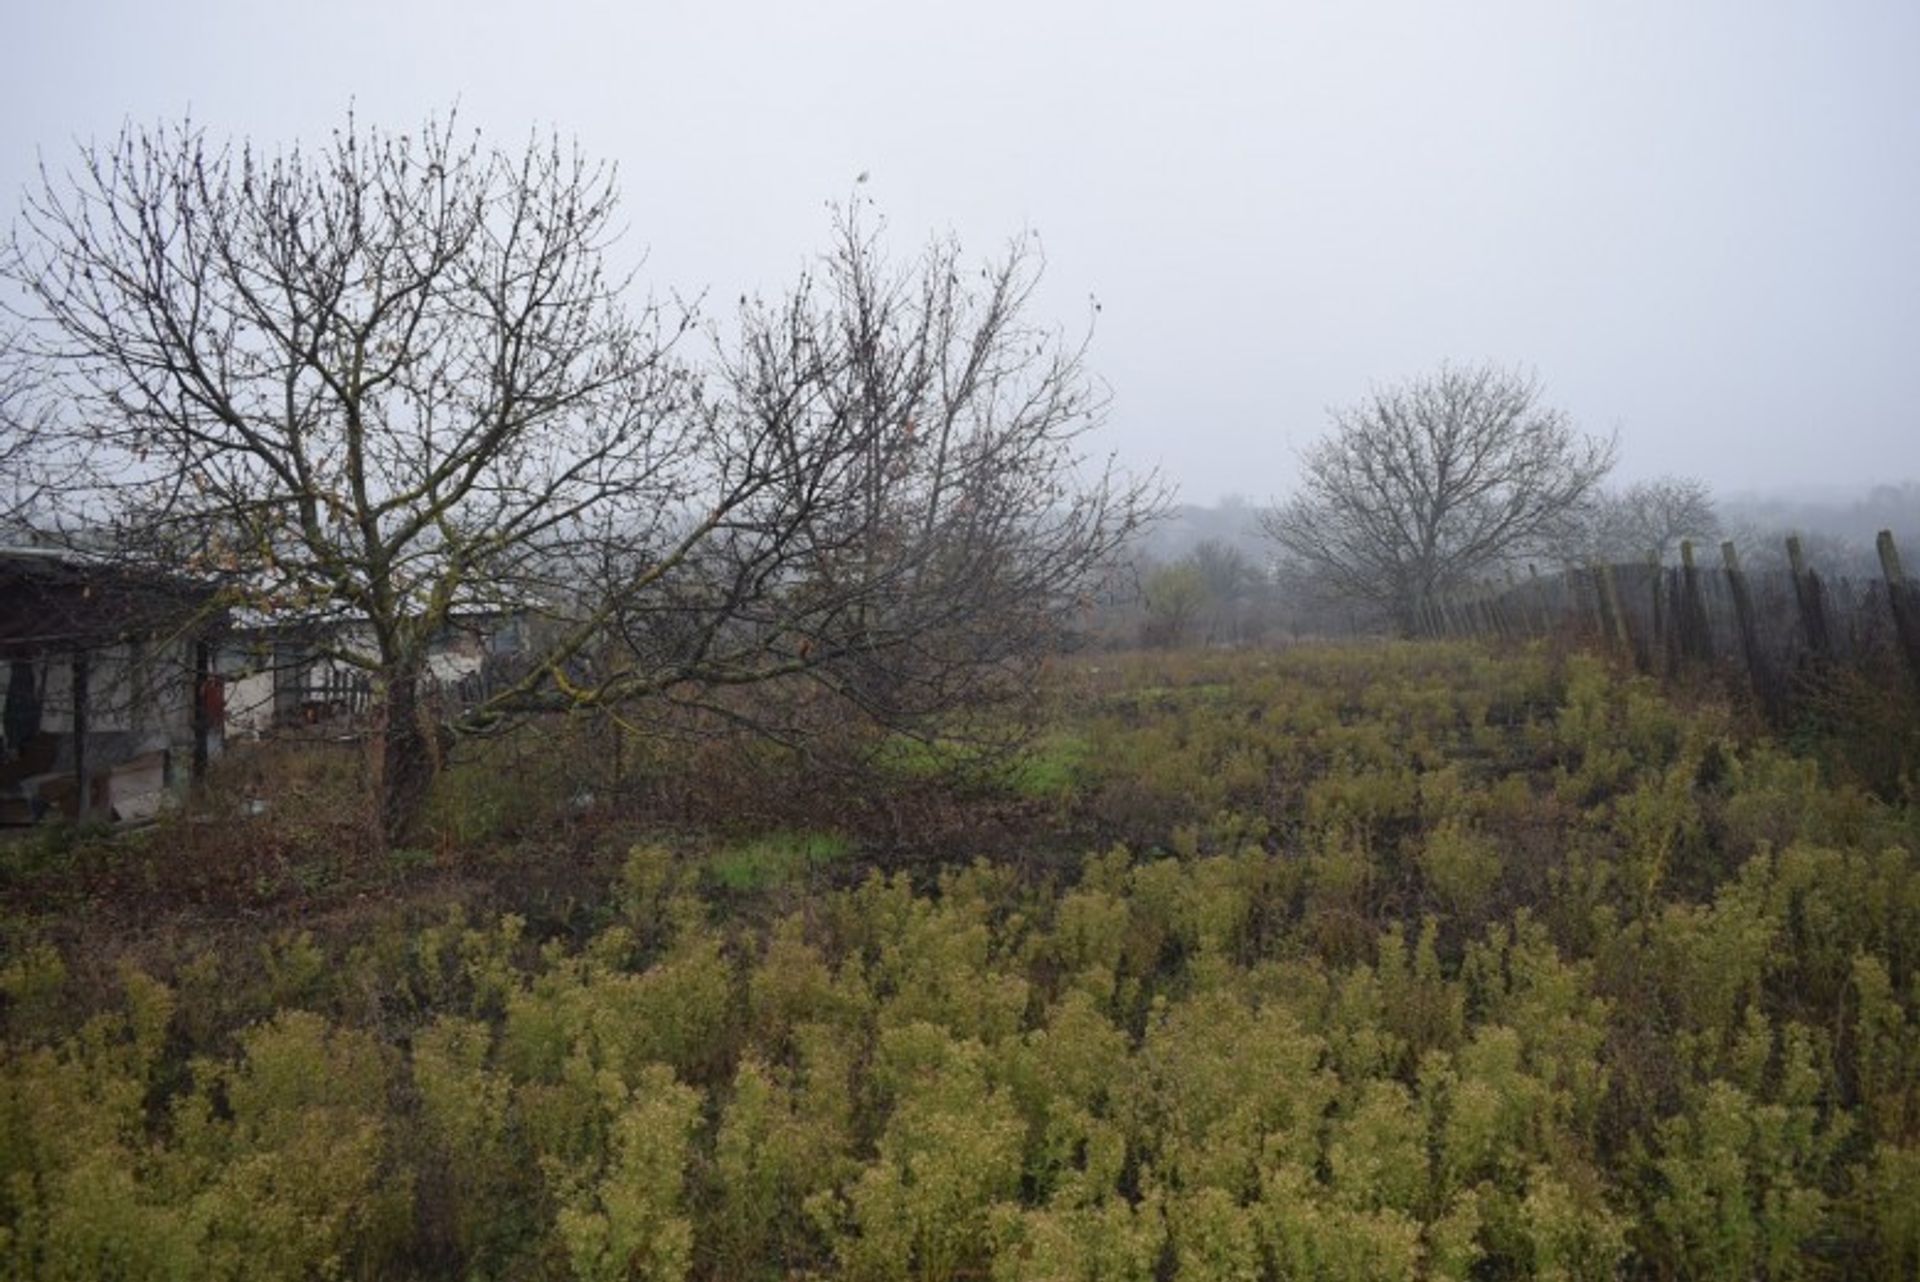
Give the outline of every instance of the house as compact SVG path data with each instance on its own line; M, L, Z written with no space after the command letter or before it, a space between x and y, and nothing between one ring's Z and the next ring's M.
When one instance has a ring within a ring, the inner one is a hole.
M370 704L371 683L364 669L334 655L371 647L362 627L346 621L303 619L248 622L230 632L216 658L216 669L225 681L224 731L229 738L260 738L280 729L331 721L340 716L364 711Z
M212 656L225 617L205 585L60 548L0 546L0 669L4 670L4 717L0 719L0 824L33 823L51 815L129 820L148 818L218 751L224 717L221 685L212 669Z
M224 685L224 729L229 738L259 738L289 727L350 722L372 706L372 685L367 663L355 663L350 656L372 654L375 645L367 623L339 617L257 622L230 630L214 663ZM460 615L432 640L422 687L454 707L470 707L482 701L499 683L521 673L531 625L526 615L495 610L478 610Z

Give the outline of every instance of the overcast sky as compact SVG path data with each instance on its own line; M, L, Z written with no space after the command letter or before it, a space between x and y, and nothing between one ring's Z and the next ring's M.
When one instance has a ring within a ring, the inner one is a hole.
M1284 493L1299 449L1325 429L1326 408L1447 359L1493 359L1537 371L1553 400L1591 430L1620 432L1623 474L1697 473L1724 490L1861 484L1920 471L1920 3L1759 2L1253 3L703 3L96 3L10 4L0 102L0 180L11 212L39 154L63 164L77 140L188 113L211 131L274 141L320 137L355 102L361 117L403 129L458 100L463 117L510 142L552 126L620 165L631 244L648 249L645 276L659 292L778 290L827 239L827 206L863 172L901 250L948 229L983 253L1024 228L1039 232L1050 264L1042 306L1070 329L1100 300L1093 358L1114 396L1100 443L1134 465L1159 465L1191 501Z

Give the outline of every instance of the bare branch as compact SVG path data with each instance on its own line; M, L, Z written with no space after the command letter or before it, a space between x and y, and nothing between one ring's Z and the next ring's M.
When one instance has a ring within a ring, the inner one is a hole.
M1589 498L1613 464L1613 442L1577 433L1563 413L1543 406L1535 379L1491 366L1443 366L1438 373L1375 392L1361 404L1334 412L1334 433L1306 453L1301 492L1265 517L1263 527L1290 559L1328 594L1386 609L1406 628L1423 602L1542 544Z
M1018 690L1017 677L1062 636L1080 592L1158 501L1155 487L1084 467L1076 444L1104 407L1083 348L1026 318L1039 258L1029 240L977 271L944 241L901 270L881 253L878 229L843 214L831 250L786 298L744 305L737 336L699 370L676 349L693 320L642 302L604 266L618 201L610 171L551 138L510 154L463 135L452 117L397 136L350 119L323 146L270 153L211 142L190 125L126 132L84 151L72 177L44 176L11 240L4 270L33 302L23 356L56 379L65 443L88 459L84 537L122 562L183 569L225 583L223 602L260 626L342 631L325 648L370 672L385 716L384 812L393 835L406 829L430 781L424 744L451 731L489 732L543 710L621 705L718 706L789 741L848 714L899 726ZM431 725L416 692L435 639L464 617L535 615L540 642L517 674L451 725ZM726 692L768 686L745 711Z

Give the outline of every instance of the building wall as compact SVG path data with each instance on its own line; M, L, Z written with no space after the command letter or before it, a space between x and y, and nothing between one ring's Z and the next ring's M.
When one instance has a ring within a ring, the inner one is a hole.
M125 739L141 751L170 746L190 746L192 737L193 663L192 646L184 642L160 646L119 644L88 651L88 736L115 735ZM54 651L35 656L32 661L41 690L41 732L70 737L74 728L73 652Z
M193 762L196 688L191 641L121 643L85 649L87 669L84 763L87 780L84 803L92 813L118 813L133 793L145 794L186 782ZM74 775L80 745L76 733L75 650L51 648L10 658L4 669L8 686L18 665L32 676L39 712L33 733L21 743L8 742L0 769L0 822L29 822L47 809L73 813L80 791ZM207 746L210 754L218 750L218 727L214 727ZM152 814L159 804L157 798L139 808L141 816Z
M366 669L327 656L307 657L299 643L285 639L231 647L221 654L218 667L225 680L227 734L257 738L280 726L340 713L363 711L370 696ZM436 642L428 656L425 681L452 688L481 673L491 655L516 652L522 642L519 625L511 619L485 634L457 633ZM342 628L330 641L335 648L372 650L372 637L363 627Z

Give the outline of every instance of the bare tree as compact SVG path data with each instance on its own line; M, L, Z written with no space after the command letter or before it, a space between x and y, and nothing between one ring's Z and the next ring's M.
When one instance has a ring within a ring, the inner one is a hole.
M229 604L273 617L341 618L364 626L339 638L339 656L373 672L386 713L382 776L386 827L398 834L421 804L433 760L416 701L431 643L455 613L517 604L549 538L583 518L656 526L682 484L680 457L699 424L684 413L690 380L668 360L656 314L627 317L601 259L615 205L611 175L553 141L511 155L459 137L451 121L398 137L350 123L323 148L272 155L211 144L191 127L125 131L113 144L85 149L72 179L44 178L12 240L8 271L40 305L39 358L65 370L73 433L102 458L88 525L112 529L115 555L225 579Z
M223 577L229 603L275 617L347 621L334 656L369 671L384 718L381 814L390 838L408 831L430 786L438 744L457 732L489 732L541 710L639 704L691 707L776 729L783 718L746 715L726 692L770 682L827 691L880 718L928 714L981 689L1049 640L1084 577L1146 511L1147 492L1100 474L1076 489L1073 442L1101 407L1074 348L1024 322L1032 261L1018 248L972 288L952 247L933 249L915 272L891 274L851 216L824 271L779 304L746 306L737 343L706 373L676 352L692 321L647 303L634 312L605 259L617 206L613 174L552 139L510 153L462 136L450 121L398 136L351 121L322 148L269 154L211 143L190 127L126 131L114 144L84 149L74 178L44 177L12 239L7 271L37 303L35 356L64 371L72 437L101 452L93 519L110 518L117 552ZM475 612L537 613L543 642L522 675L455 719L420 700L430 645L454 620Z
M77 461L68 450L63 450L53 424L53 407L45 393L46 381L31 364L20 342L11 332L0 332L0 541L24 541L33 537L33 525L50 518L49 505L53 497L61 492Z
M1234 602L1254 591L1260 584L1260 575L1255 566L1238 547L1217 538L1208 538L1196 545L1189 558L1202 577L1212 598L1224 602Z
M1051 651L1120 546L1158 506L1157 487L1102 470L1083 476L1075 443L1104 407L1083 365L1084 349L1025 319L1038 271L1031 242L1015 242L1005 256L976 269L951 242L935 242L909 267L892 267L856 207L841 212L832 250L781 300L744 302L735 338L722 344L704 413L704 492L720 496L695 530L665 554L618 539L605 544L594 572L602 607L576 635L596 643L591 679L563 692L526 685L496 698L480 715L561 699L573 706L623 705L657 721L741 724L793 743L855 712L882 726L915 727L929 717L1002 699L1023 689L1033 661Z
M1237 545L1212 537L1197 544L1189 558L1207 586L1205 637L1208 642L1242 644L1259 640L1267 630L1273 587L1266 574Z
M1664 562L1677 554L1682 539L1716 539L1723 529L1708 486L1697 478L1665 476L1634 484L1621 491L1596 493L1571 521L1570 538L1563 541L1562 558L1579 563L1640 561L1651 555Z
M1469 580L1534 547L1591 494L1612 466L1614 443L1577 432L1563 412L1544 406L1536 379L1489 365L1449 367L1377 392L1355 406L1333 411L1333 433L1305 453L1300 493L1267 514L1262 526L1287 557L1330 596L1383 609L1404 630L1411 630L1420 607L1437 593Z

